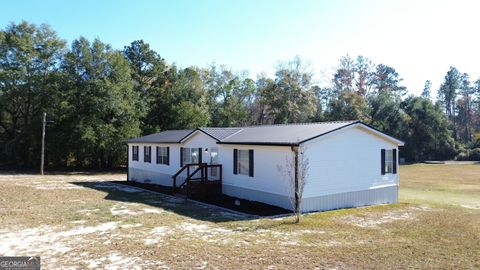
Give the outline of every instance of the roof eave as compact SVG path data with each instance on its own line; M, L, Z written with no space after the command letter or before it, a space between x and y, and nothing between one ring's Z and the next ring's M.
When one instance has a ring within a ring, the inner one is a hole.
M299 146L299 143L284 143L266 142L226 142L220 141L216 143L218 144L222 144L239 145L255 145L272 146Z
M177 144L180 142L176 141L163 142L157 141L138 141L134 140L136 141L124 141L128 144L131 143L148 143L165 144Z

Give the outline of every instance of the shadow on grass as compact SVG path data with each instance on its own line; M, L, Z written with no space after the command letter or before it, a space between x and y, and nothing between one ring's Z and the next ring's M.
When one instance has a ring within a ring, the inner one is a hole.
M222 222L257 219L263 216L269 216L289 213L289 211L284 209L255 202L250 202L253 208L260 207L260 209L250 209L249 213L242 213L237 210L229 209L225 209L234 202L226 202L226 205L221 205L223 199L217 199L215 204L193 201L185 198L173 196L168 194L169 190L158 191L150 191L137 188L138 186L127 185L127 181L87 181L83 182L71 181L72 184L108 193L105 197L106 200L123 202L140 203L175 213L184 216L199 220L213 222L217 223ZM243 208L250 201L242 200ZM230 198L234 201L235 197L221 196Z
M100 174L108 175L125 174L127 170L123 168L103 169L87 169L79 170L75 168L60 168L62 169L54 170L50 169L45 172L45 176L52 175L63 175L70 176L74 175L85 176L92 176ZM14 175L18 174L27 175L40 175L38 170L28 169L6 169L0 167L0 175Z

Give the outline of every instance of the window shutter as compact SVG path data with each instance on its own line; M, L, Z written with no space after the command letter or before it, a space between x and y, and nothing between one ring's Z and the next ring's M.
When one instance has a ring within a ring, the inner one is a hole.
M198 160L199 160L199 164L202 163L202 148L198 148L199 155Z
M393 149L392 152L393 159L392 157L393 163L393 168L392 172L393 174L397 174L397 149Z
M184 150L183 152L183 147L180 147L180 167L183 167L183 156L184 152L183 154Z
M143 161L146 162L147 162L147 158L146 160L147 154L147 148L148 147L144 146L144 150L143 153L144 151Z
M159 164L160 162L160 156L159 153L160 155L159 151L160 153L159 148L157 145L156 150L156 164Z
M237 149L233 149L233 174L235 174L236 175L238 171L238 164L237 160L238 156L238 151Z
M252 177L254 176L254 151L255 150L251 149L249 151L249 176Z
M381 149L381 175L385 175L385 149Z
M169 147L167 147L166 151L167 149L167 156L166 165L167 165L171 164L169 162L170 158L170 154Z

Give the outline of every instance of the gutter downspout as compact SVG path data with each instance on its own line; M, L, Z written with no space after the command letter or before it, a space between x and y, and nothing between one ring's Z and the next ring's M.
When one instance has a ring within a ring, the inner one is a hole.
M292 144L291 149L294 154L294 182L295 206L295 212L299 213L300 211L299 191L298 172L298 164L299 160L298 157L299 147L297 146L293 146Z

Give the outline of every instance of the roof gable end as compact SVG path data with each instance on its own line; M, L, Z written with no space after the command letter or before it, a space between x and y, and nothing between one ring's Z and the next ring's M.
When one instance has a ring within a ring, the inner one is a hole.
M200 128L197 128L185 136L181 139L180 138L179 143L183 143L194 136L199 133L202 133L206 135L211 138L217 142L220 140L216 138L210 134L206 132Z
M329 131L318 135L307 139L300 142L299 144L301 144L315 139L327 135L332 134L338 131L344 130L348 128L360 128L372 135L378 137L391 143L396 144L400 146L404 146L404 142L386 134L378 130L371 126L360 121L355 121L350 124L343 126L339 128L335 129Z

